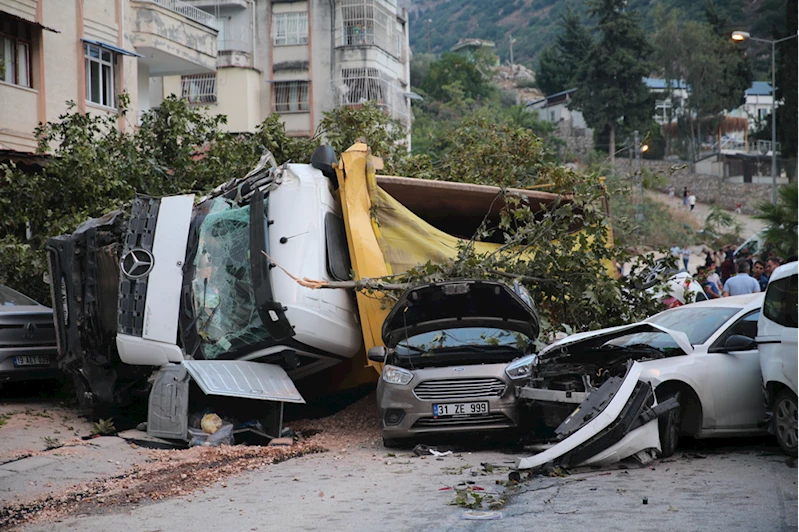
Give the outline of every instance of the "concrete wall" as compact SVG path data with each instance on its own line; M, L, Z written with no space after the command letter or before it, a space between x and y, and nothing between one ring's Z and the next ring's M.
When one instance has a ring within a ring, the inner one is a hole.
M675 187L675 194L680 196L684 186L696 195L697 201L710 204L717 204L728 210L732 210L740 203L744 214L752 214L757 211L756 207L759 203L771 200L771 183L734 183L725 181L720 177L694 173L691 167L691 163L683 162L657 161L643 159L642 167L665 178L665 183L658 188L665 193L670 185ZM628 174L630 170L630 162L626 159L616 159L616 170L622 174Z
M217 105L212 107L212 112L225 115L229 118L223 129L233 132L252 132L262 120L262 114L260 104L259 92L261 80L261 73L253 69L231 67L217 69Z

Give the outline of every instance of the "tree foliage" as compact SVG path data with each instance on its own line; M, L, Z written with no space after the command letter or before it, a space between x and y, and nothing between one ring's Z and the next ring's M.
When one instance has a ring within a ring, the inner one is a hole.
M627 10L625 0L589 0L589 13L598 19L596 29L600 34L599 40L594 43L585 59L581 64L577 75L578 87L574 100L574 106L583 112L587 123L598 133L608 129L610 135L608 152L612 160L615 151L615 135L619 125L627 130L642 129L651 121L654 105L654 98L641 79L649 74L648 60L651 52L651 47L641 26L636 12Z
M438 100L447 102L450 95L447 88L456 85L462 90L465 97L475 99L487 97L494 89L490 81L488 61L479 61L477 56L447 52L431 64L421 87L429 96Z
M539 87L544 93L549 95L570 89L575 88L576 75L582 62L588 55L592 45L592 39L579 14L572 10L569 4L566 12L562 15L558 25L561 32L555 37L555 44L544 49L539 56L536 77Z
M767 246L773 247L784 257L792 256L797 254L797 244L799 237L797 226L799 222L799 190L796 183L781 186L778 191L778 200L776 204L768 202L761 203L758 207L759 212L753 216L765 222L764 237Z

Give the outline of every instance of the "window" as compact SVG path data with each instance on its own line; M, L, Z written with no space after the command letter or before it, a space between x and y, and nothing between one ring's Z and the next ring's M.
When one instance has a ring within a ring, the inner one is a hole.
M31 60L32 26L21 21L0 15L0 81L26 87L32 87L31 80Z
M308 21L306 12L294 12L290 13L279 13L274 15L274 42L275 46L292 45L308 44Z
M375 45L390 54L401 56L401 48L395 38L396 30L396 13L393 13L373 0L343 0L341 5L343 38L338 38L339 44L344 46L367 45Z
M86 84L86 100L107 107L114 107L115 88L114 83L114 67L116 58L114 53L100 47L85 43L84 46L85 68Z
M792 276L772 281L767 288L763 308L765 317L774 322L785 327L797 328L797 274Z
M386 83L382 78L378 69L374 68L349 68L347 69L342 69L342 80L345 85L341 88L344 104L361 104L367 101L373 101L379 104L385 104Z
M186 99L191 103L200 104L216 103L217 99L216 88L216 73L210 74L187 75L181 76L181 96Z
M290 81L288 82L278 82L274 83L274 112L288 112L309 111L309 81Z

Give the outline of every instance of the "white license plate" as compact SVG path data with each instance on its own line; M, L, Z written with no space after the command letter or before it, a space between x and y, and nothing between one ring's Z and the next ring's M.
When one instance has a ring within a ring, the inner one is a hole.
M46 355L26 355L24 356L18 356L14 357L14 367L27 366L50 366L50 357Z
M446 404L433 404L433 417L459 416L463 416L480 415L489 413L489 404L486 400L482 402L452 403Z

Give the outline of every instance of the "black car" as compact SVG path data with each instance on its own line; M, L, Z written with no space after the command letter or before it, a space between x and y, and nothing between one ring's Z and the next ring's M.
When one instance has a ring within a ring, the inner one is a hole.
M55 331L52 310L28 297L0 284L0 384L16 381L56 378L62 374L58 370Z

